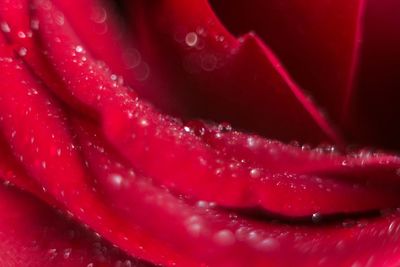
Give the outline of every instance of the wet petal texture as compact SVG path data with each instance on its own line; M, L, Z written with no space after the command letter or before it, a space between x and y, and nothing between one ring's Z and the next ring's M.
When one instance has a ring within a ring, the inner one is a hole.
M0 245L1 250L0 257L0 265L5 266L105 266L111 266L115 265L124 266L146 266L146 264L133 259L103 240L97 235L86 228L78 224L61 211L56 211L30 195L22 192L11 186L2 185L0 187L0 212L1 216L0 233L1 238Z
M151 63L151 75L149 79L159 79L159 85L156 97L149 92L142 93L160 106L174 110L185 110L184 115L202 117L219 121L230 121L234 126L264 134L270 137L288 141L296 140L317 143L323 141L337 142L341 140L319 111L290 77L274 54L262 42L256 35L249 33L238 39L231 35L220 23L205 0L190 1L173 0L175 1L136 1L130 2L132 13L132 25L138 46L144 58ZM178 107L169 100L172 94L179 102ZM263 119L259 120L260 115Z
M354 143L395 149L399 148L399 128L395 120L399 114L399 106L396 101L399 97L398 86L399 53L397 48L399 44L398 34L400 25L397 17L400 7L398 1L388 0L384 1L368 0L346 1L245 1L240 1L227 5L221 0L211 0L210 3L225 25L235 34L241 34L253 29L274 51L297 83L310 93L315 99L316 103L322 107L333 120L341 126L347 139Z
M195 130L169 117L158 113L153 107L129 94L129 89L113 80L104 68L99 67L85 51L76 52L79 42L66 24L58 25L48 9L39 9L38 16L42 24L42 36L50 61L68 87L72 96L100 115L106 137L133 166L165 186L178 192L231 207L255 207L260 206L264 209L287 216L306 216L318 212L326 214L374 209L380 207L379 201L365 202L365 195L354 189L354 185L343 185L342 190L334 190L328 195L325 188L319 184L318 167L322 168L321 172L322 180L329 184L329 172L342 173L342 161L348 158L353 166L354 178L360 176L369 181L363 172L370 165L375 165L376 159L370 162L369 155L363 156L361 160L338 156L328 157L319 155L313 160L307 151L302 151L298 148L288 146L276 147L280 155L285 148L301 154L295 159L309 158L310 164L319 166L292 171L290 167L275 170L270 161L266 166L253 164L257 161L253 159L248 162L240 156L245 153L236 153L225 148L229 143L220 147L211 146L215 139L224 137L217 128L216 132L208 126L204 125L206 133L201 136L195 134ZM400 167L396 157L387 157L390 159L381 166L389 171L380 182L389 182L387 190L397 181L396 169ZM237 134L228 139L232 144L237 138L242 140L236 143L244 150L257 150L259 146L251 144L252 137L244 134ZM382 200L385 207L389 202L395 204L398 198L384 188L383 195L395 196L386 200L377 194L376 200ZM262 147L257 158L266 159L270 151L268 142L261 141ZM226 189L226 194L218 194L222 186ZM278 183L284 176L289 183ZM258 168L259 175L254 175L251 170ZM341 195L352 195L347 200ZM288 197L280 198L280 193ZM284 163L285 155L280 160ZM289 187L290 182L296 184ZM387 156L381 155L380 160ZM325 164L330 167L323 168ZM371 190L366 191L372 195Z
M270 48L263 43L264 33L247 34L237 39L222 26L206 1L131 1L133 36L121 35L117 14L107 3L92 0L81 4L77 1L18 0L12 2L0 1L0 27L3 33L0 41L0 177L5 182L0 188L0 234L8 238L1 238L0 262L12 266L28 262L35 266L150 266L138 259L162 266L293 266L301 263L305 266L395 266L399 264L400 215L399 211L400 159L396 154L366 150L352 151L329 145L310 146L283 142L295 139L317 144L323 141L342 145L341 138L314 104L294 82ZM337 5L338 10L344 10L343 25L358 13L359 1L348 5ZM230 121L234 125L192 119L199 116L218 121ZM319 53L329 48L322 46L320 51L308 51L318 63ZM333 69L345 64L345 52ZM358 90L353 90L349 102L357 99ZM236 126L265 136L242 132ZM135 48L129 40L135 38Z

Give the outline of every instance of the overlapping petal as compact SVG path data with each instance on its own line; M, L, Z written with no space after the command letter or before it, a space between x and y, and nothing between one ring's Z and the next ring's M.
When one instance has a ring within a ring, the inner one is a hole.
M293 140L316 143L323 141L340 142L339 136L318 109L295 83L272 51L253 33L246 34L237 39L227 31L215 16L206 0L188 1L130 1L133 33L143 57L151 66L152 79L159 79L159 85L155 90L161 97L148 96L158 106L173 105L175 103L164 103L163 99L169 99L172 94L180 106L176 109L185 111L187 116L198 116L218 121L229 121L235 126L260 133L269 137L289 141ZM147 92L141 92L146 96Z
M61 211L54 210L28 194L21 191L15 188L1 184L0 189L0 216L1 220L0 229L0 234L1 238L0 245L1 250L0 257L0 264L3 266L31 266L35 267L50 266L137 266L149 266L144 263L132 258L102 239L97 235L86 228L78 224Z
M131 91L112 79L109 73L93 61L89 54L84 51L75 51L80 42L73 34L67 24L59 25L53 20L52 11L48 9L38 9L38 16L42 25L41 31L48 57L73 96L79 101L98 113L106 136L115 147L133 166L159 183L178 192L232 207L255 207L259 205L267 210L287 216L305 216L317 212L330 214L331 213L368 210L388 205L387 201L397 203L397 197L394 190L392 194L388 194L389 190L384 190L374 198L371 189L364 192L351 182L362 183L371 182L371 178L363 172L372 164L371 168L386 169L385 178L381 177L379 183L391 181L386 186L390 189L397 180L396 170L400 167L398 158L381 155L375 161L369 159L370 155L361 156L361 160L340 156L312 156L308 151L297 151L299 156L292 157L294 166L302 165L303 170L290 166L283 170L274 170L273 157L269 153L268 147L256 157L267 162L268 166L258 165L254 159L245 164L241 157L221 148L209 146L213 139L208 140L207 136L198 136L187 126L165 115L160 114L151 106L132 95ZM278 145L276 152L279 156L283 154L283 159L275 160L282 162L289 158L287 150L294 154L298 148ZM352 167L352 181L345 179L340 186L340 176L345 176L347 171L342 162L348 159ZM341 188L327 192L324 183ZM250 145L246 142L237 143L245 150ZM238 138L250 140L251 136L239 134ZM368 204L365 199L366 194L370 194L372 202ZM335 175L336 185L329 179ZM370 188L379 189L375 182ZM221 135L219 130L212 135ZM218 193L224 188L225 194ZM209 131L209 126L205 126L205 131ZM233 143L236 138L229 138ZM287 182L281 184L281 179Z
M189 119L195 116L218 120L229 120L236 126L286 140L295 139L317 143L324 140L340 143L340 139L315 106L294 83L269 49L254 35L244 35L242 43L227 32L219 23L205 1L135 2L138 46L149 65L144 80L138 84L138 68L126 68L124 51L129 44L124 42L114 47L112 43L117 34L114 21L110 22L108 31L100 33L86 25L104 25L104 12L107 7L96 1L84 3L40 0L31 2L20 0L12 3L0 2L1 27L7 39L0 42L0 132L1 136L0 177L35 195L53 207L66 212L132 257L168 266L292 266L302 259L304 266L336 266L338 261L344 265L395 266L399 261L398 241L400 236L399 206L400 160L398 156L381 152L361 151L346 152L339 147L325 145L312 148L306 145L288 144L235 130L227 123L216 124ZM75 264L132 265L131 259L117 250L113 251L82 230L77 230L82 243L71 245L71 241L59 236L59 230L74 226L64 217L58 218L40 202L27 203L28 196L3 186L1 196L9 200L19 199L12 206L0 205L6 222L24 219L36 223L32 235L24 236L29 224L0 224L0 233L18 232L12 239L9 248L14 249L16 243L37 238L48 226L52 229L34 254L30 249L20 255L24 261L32 254L32 260L41 266L56 262L67 267ZM171 59L190 60L183 65L163 61L165 49L171 49ZM98 258L89 252L92 242L104 252ZM98 16L90 21L83 15L94 6ZM131 75L128 88L117 74ZM51 255L37 260L49 246ZM165 111L183 116L183 120L167 115ZM243 70L243 63L256 63L247 70ZM26 208L33 208L35 212L20 214ZM6 217L15 208L17 217ZM4 262L11 263L11 258L4 254ZM201 105L206 103L211 107L207 112ZM239 109L242 102L246 108L244 113ZM155 107L142 98L152 99ZM74 9L78 9L76 18L72 18ZM265 117L261 124L256 115ZM96 40L105 46L95 47ZM35 220L34 213L44 214ZM280 91L273 94L271 87ZM291 118L299 122L288 123ZM248 90L242 91L246 83Z
M316 0L306 1L297 0L293 1L270 1L254 0L246 2L239 1L226 6L223 1L211 0L210 4L216 11L220 19L236 34L242 34L253 29L276 53L295 80L314 97L315 101L335 120L340 120L345 105L352 90L353 82L358 60L366 0L347 1L320 1Z

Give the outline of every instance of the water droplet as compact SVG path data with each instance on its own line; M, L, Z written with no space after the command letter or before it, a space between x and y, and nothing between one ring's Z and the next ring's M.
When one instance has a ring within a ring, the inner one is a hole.
M223 42L225 39L226 38L222 35L218 35L217 34L216 39L218 42Z
M19 56L23 57L27 55L27 49L25 47L21 47L18 51Z
M77 45L75 48L75 50L78 54L79 53L83 52L84 49L83 48L81 45Z
M202 27L197 27L196 31L199 35L204 36L206 35L206 32L204 28Z
M313 213L312 215L312 219L311 217L313 223L319 223L321 221L322 217L323 216L319 213Z
M207 208L209 207L209 203L207 201L200 200L198 201L197 201L196 205L198 206L196 207L203 208Z
M247 146L251 148L251 147L255 147L256 143L256 142L255 138L251 137L248 137L247 140Z
M186 34L185 38L185 42L189 47L193 47L196 46L196 45L198 41L198 35L194 32L190 32Z
M110 181L115 185L119 187L121 186L123 181L123 177L121 175L117 174L111 174L109 177Z
M234 234L229 230L227 229L223 229L225 230L221 230L214 235L213 240L220 245L226 246L234 244L236 239L235 238Z
M258 178L261 174L261 173L260 169L254 168L255 169L251 169L250 172L250 176L253 178Z
M90 19L95 22L99 24L104 23L106 21L107 17L107 13L105 9L104 8L96 7L92 10L91 14Z
M139 124L144 127L150 126L149 125L149 121L147 119L143 118L141 120L140 118Z
M52 260L53 259L57 256L58 252L57 254L57 249L53 248L54 249L50 249L47 251L47 255L48 254L50 259Z
M241 241L246 240L248 236L248 231L250 230L246 227L241 227L239 228L235 231L235 235L238 240Z
M388 234L392 234L395 229L397 223L394 221L391 223L390 224L388 228Z
M0 25L1 30L5 33L9 33L11 30L7 22L1 22Z
M20 31L17 33L17 34L19 38L23 39L26 38L26 34L24 32Z
M265 251L271 251L277 249L280 245L279 241L274 238L269 237L264 239L259 243L257 244L257 248L261 249Z
M66 250L65 248L63 255L64 259L65 259L69 258L70 254L71 254L72 250L71 248L67 248Z
M262 237L261 233L259 232L261 231L254 230L249 232L247 237L248 241L252 242L253 243L257 243L261 241Z
M203 228L203 225L201 220L200 217L194 215L194 216L189 217L185 222L186 227L188 231L189 232L193 235L196 236L200 235L201 232Z

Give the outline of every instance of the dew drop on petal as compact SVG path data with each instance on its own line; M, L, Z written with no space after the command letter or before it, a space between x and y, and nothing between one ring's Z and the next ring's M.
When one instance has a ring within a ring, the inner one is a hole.
M269 237L262 240L262 241L257 244L257 248L266 251L270 251L275 250L280 246L279 241L274 238Z
M250 171L250 176L253 178L258 178L261 174L260 170L256 168L252 169Z
M218 42L223 42L225 39L226 38L222 35L218 35L217 34L216 39Z
M22 57L26 56L28 51L27 50L25 47L21 47L18 51L18 55Z
M70 248L68 248L64 250L63 256L65 259L69 258L72 251L72 249Z
M247 146L251 148L254 147L255 147L256 143L256 142L255 138L251 137L248 137L247 140Z
M193 47L196 46L196 45L198 41L198 37L196 33L194 32L190 32L186 34L185 38L185 42L189 47Z
M225 230L221 230L213 235L213 240L220 245L226 246L234 244L236 239L234 235L230 230L224 229Z
M81 45L77 45L75 48L75 50L78 54L79 53L83 52L83 47Z
M207 201L199 200L198 202L197 200L196 206L200 208L207 208L209 207L209 203Z
M143 119L140 119L139 123L142 127L146 127L149 126L149 123L147 119L141 118Z
M26 38L26 34L24 32L20 31L17 33L17 34L19 38L23 39Z
M121 186L123 181L123 177L121 175L117 174L111 174L109 177L110 181L115 185L119 187Z
M319 213L313 213L311 218L313 223L319 223L321 220L322 219L322 215Z
M105 22L107 18L107 13L105 9L97 7L98 8L93 8L92 13L91 11L90 19L96 23L100 24Z
M65 21L65 17L64 16L61 12L55 12L53 15L54 20L56 24L60 26L64 25Z
M0 25L1 30L5 33L9 33L11 30L9 24L6 22L1 22Z

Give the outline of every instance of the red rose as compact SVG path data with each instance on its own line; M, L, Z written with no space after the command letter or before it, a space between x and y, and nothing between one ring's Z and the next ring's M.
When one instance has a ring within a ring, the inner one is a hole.
M45 0L2 0L0 4L0 84L0 177L5 182L0 187L0 266L149 266L154 265L183 266L397 266L400 262L400 196L399 128L395 119L399 116L397 71L400 64L398 31L400 27L397 17L400 3L394 0L366 0L306 1L296 0L232 1L228 4L215 0L143 0L112 2L92 0L83 1Z

